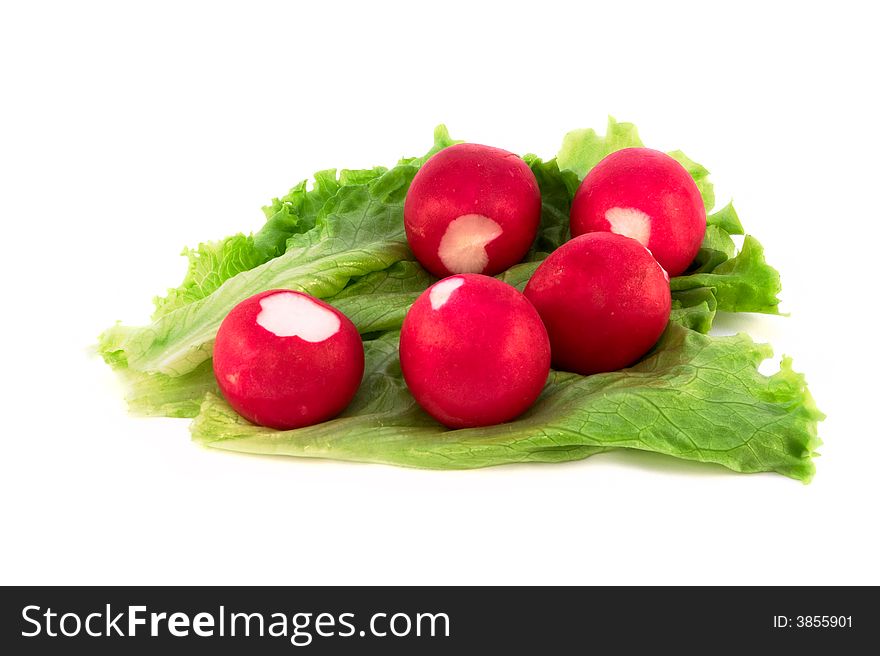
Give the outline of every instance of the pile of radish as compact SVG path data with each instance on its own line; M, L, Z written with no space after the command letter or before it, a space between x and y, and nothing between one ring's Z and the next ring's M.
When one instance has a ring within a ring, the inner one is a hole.
M611 371L632 365L650 350L666 328L671 310L670 277L683 273L697 255L706 227L706 212L697 186L685 169L670 156L645 148L625 148L606 157L588 173L573 198L570 219L572 239L550 254L540 265L522 292L492 276L523 260L536 237L541 215L541 195L533 172L520 157L498 148L460 143L431 156L414 178L404 204L404 225L409 246L419 263L441 280L426 290L408 310L400 335L400 363L405 382L418 404L439 422L452 429L503 423L525 413L540 395L552 367L585 375ZM214 372L222 394L237 412L253 423L280 429L292 429L328 420L343 411L357 392L364 370L364 347L353 323L335 308L303 293L275 289L247 298L234 308L220 326L214 346Z

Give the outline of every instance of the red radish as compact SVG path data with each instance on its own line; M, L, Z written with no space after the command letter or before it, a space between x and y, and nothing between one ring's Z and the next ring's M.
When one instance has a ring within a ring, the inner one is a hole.
M682 165L665 153L645 148L627 148L608 155L588 173L575 195L571 208L571 235L575 236L596 231L608 231L634 238L647 248L672 277L684 272L695 258L706 230L706 210L695 182Z
M347 406L358 389L364 370L364 350L358 331L349 319L335 308L306 294L288 290L271 290L254 295L235 306L223 321L218 331L213 352L214 373L223 396L238 413L253 423L277 429L289 429L310 425L332 418Z
M438 277L461 273L484 273L490 275L504 271L524 257L536 236L541 210L541 197L536 179L530 168L520 157L501 149L475 144L457 144L440 151L428 160L415 176L407 194L404 210L405 229L410 248L423 266Z
M524 412L540 394L549 373L550 361L550 345L546 331L537 312L521 293L511 286L491 277L474 274L462 274L443 279L424 292L415 302L405 317L400 337L400 362L406 383L418 403L438 421L452 428L483 426L505 422Z
M655 344L668 322L671 309L671 294L667 274L645 247L633 239L608 232L594 232L572 239L549 255L533 275L523 292L539 312L549 334L555 368L585 374L616 370L632 364Z

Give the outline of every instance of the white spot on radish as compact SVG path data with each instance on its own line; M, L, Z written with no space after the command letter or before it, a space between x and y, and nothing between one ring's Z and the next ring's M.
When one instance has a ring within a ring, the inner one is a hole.
M453 292L464 284L464 279L456 277L449 277L435 284L431 289L429 296L432 309L437 310L441 308L449 299Z
M605 216L611 227L611 232L632 238L647 246L651 232L651 217L645 213L635 208L629 208L615 207L606 211Z
M488 256L485 249L486 245L502 234L503 230L500 225L488 217L478 214L466 214L454 219L448 226L439 244L438 255L444 266L453 273L482 273L488 264Z
M337 333L341 327L341 321L335 313L305 296L289 292L280 292L260 299L261 312L257 315L256 323L268 331L280 337L298 336L305 341L313 343L322 342Z

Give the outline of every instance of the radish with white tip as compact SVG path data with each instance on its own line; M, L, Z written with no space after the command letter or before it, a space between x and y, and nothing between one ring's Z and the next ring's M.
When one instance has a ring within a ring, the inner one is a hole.
M706 230L706 211L697 185L684 167L667 154L646 148L627 148L612 153L599 162L585 177L574 197L570 213L570 228L573 237L596 231L607 231L633 238L649 249L671 277L682 274L695 259Z
M358 331L349 319L338 310L320 300L303 293L289 290L271 290L252 296L235 306L220 325L214 345L213 358L214 373L223 396L234 410L253 423L276 429L292 429L319 423L335 416L347 406L359 387L364 369L364 350Z
M523 295L513 287L494 278L475 274L460 274L440 280L418 298L405 317L400 337L400 359L403 376L416 401L433 417L450 428L485 426L510 421L529 408L539 395L548 377L550 365L550 345L546 331L536 310Z
M444 149L430 158L417 173L408 191L404 208L404 224L409 245L419 262L434 275L441 277L461 273L497 274L522 260L536 237L541 211L541 197L536 178L527 164L518 156L505 150L477 144L457 144Z

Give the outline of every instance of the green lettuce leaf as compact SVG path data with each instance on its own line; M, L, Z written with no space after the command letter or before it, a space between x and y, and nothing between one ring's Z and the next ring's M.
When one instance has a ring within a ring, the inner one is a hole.
M737 213L731 201L728 204L718 211L707 216L707 224L711 226L716 226L731 235L744 235L744 230Z
M698 272L672 278L670 282L673 292L679 292L703 287L712 289L716 297L718 309L731 312L752 312L772 314L778 314L778 294L781 289L780 277L777 271L765 262L763 246L752 236L746 235L741 251L737 255L718 264L708 272Z
M117 373L125 391L125 398L130 413L137 416L158 416L184 418L191 418L196 416L207 393L220 394L212 368L212 360L207 360L188 373L181 376L171 376L159 373L145 373L127 369L120 369Z
M687 272L690 275L698 273L709 273L713 271L722 263L735 256L736 252L736 247L728 232L717 226L709 224L707 228L697 256Z
M556 159L560 169L572 171L579 180L583 179L587 172L591 169L610 153L626 148L643 146L636 127L630 123L619 123L613 118L609 116L605 136L601 137L592 129L581 129L568 132L564 138ZM576 188L569 191L573 197Z
M227 280L212 294L162 316L147 327L133 329L116 326L100 337L99 348L103 353L122 352L129 367L145 372L184 375L210 357L216 331L226 314L243 299L267 289L284 288L305 292L319 298L329 298L340 292L352 278L383 270L397 262L411 258L403 233L402 208L405 191L416 169L408 165L396 167L368 185L356 185L343 188L321 210L314 230L291 237L291 244L283 255Z
M811 458L820 443L815 425L822 416L813 403L802 376L792 371L789 359L783 359L781 371L767 378L756 367L771 354L768 347L755 344L748 336L709 337L672 324L651 356L630 369L590 376L553 372L538 402L520 418L508 423L479 429L445 430L418 407L405 386L397 359L396 332L366 343L367 368L363 386L349 409L337 419L302 429L278 431L255 426L238 416L219 396L209 394L192 426L193 439L205 445L240 452L348 460L440 469L464 469L518 462L555 462L578 459L611 449L624 448L656 452L688 460L715 463L739 472L775 472L807 482L815 472Z
M427 287L436 282L436 278L432 276L415 261L404 260L396 263L387 269L369 274L355 281L329 300L331 304L351 319L362 335L390 330L398 330L401 326L406 313L410 306Z
M306 232L314 227L319 213L327 201L334 196L342 185L342 179L348 172L343 170L338 178L335 169L316 172L310 189L307 179L293 187L285 197L273 199L269 206L262 207L267 220L262 229L253 236L255 248L268 260L285 252L288 239L294 234ZM381 167L366 172L374 178L385 172ZM365 175L366 179L373 179Z
M188 258L188 269L183 281L178 287L167 290L166 296L154 298L155 310L152 318L155 320L179 308L209 296L226 281L242 272L251 270L284 252L287 241L292 235L308 231L314 227L317 215L324 203L338 191L342 180L349 172L343 171L338 180L335 169L316 173L312 189L307 190L307 181L302 182L291 190L283 199L274 199L271 205L263 208L268 220L262 229L254 235L237 234L222 240L202 243L195 249L185 248L182 254Z
M541 193L542 206L541 219L537 236L525 260L530 261L541 260L570 238L569 226L570 208L572 195L571 186L576 187L579 181L572 171L561 171L555 159L544 162L536 156L529 154L524 157L535 176Z
M704 287L672 292L672 308L670 318L670 322L703 334L708 334L712 326L717 310L717 301L712 290Z
M194 249L185 248L182 253L188 260L188 267L183 282L176 288L168 289L164 297L155 297L154 302L155 308L153 320L188 304L208 296L227 280L244 271L249 270L265 262L268 258L256 248L253 236L238 234L219 241L201 243Z
M199 244L195 249L184 249L182 254L188 258L188 269L183 281L178 287L167 290L166 296L154 298L155 309L153 320L183 306L206 297L215 291L227 280L242 272L252 269L285 252L293 236L312 230L323 207L341 188L356 185L365 185L387 173L385 166L369 169L357 170L343 169L337 173L334 168L315 173L313 182L303 180L282 197L274 199L263 210L267 220L263 227L254 235L237 234L222 240ZM434 146L423 156L402 159L399 164L418 167L431 156L443 148L459 142L452 139L443 124L434 129Z

